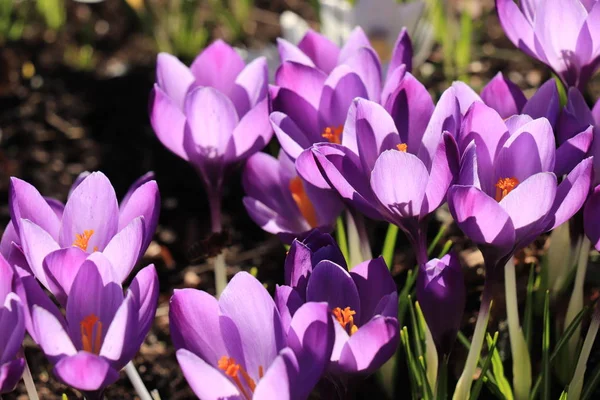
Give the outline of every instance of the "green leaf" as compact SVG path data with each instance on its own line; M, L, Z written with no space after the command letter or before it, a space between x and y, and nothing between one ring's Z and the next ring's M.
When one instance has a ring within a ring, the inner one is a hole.
M543 327L542 350L542 377L543 381L542 396L542 400L550 400L551 390L550 379L551 381L549 350L550 352L550 293L548 289L545 295L543 319Z
M479 398L479 394L483 385L484 379L488 370L492 364L492 355L495 351L498 337L498 332L496 332L493 338L488 334L486 335L486 339L488 346L488 355L482 367L481 368L480 377L475 384L471 392L470 400L475 400Z
M595 392L596 388L600 382L600 362L591 373L589 376L589 379L584 388L582 393L581 400L591 400Z
M67 395L63 393L62 396L62 400L68 400L68 399Z
M441 258L447 254L450 250L453 244L452 240L448 240L445 244L438 256L438 258Z
M531 329L533 317L534 299L534 288L535 278L534 269L535 271L534 265L531 265L530 270L527 286L527 293L526 298L524 315L523 330L529 352L531 353L531 337L532 329Z
M399 228L393 224L389 224L387 232L385 238L382 253L384 259L389 270L391 270L393 265L393 258L396 245L396 241L398 233Z
M341 216L339 216L336 221L336 236L337 242L344 257L347 262L349 261L349 254L347 240L346 232L344 222Z
M567 392L568 387L568 385L563 392L562 392L560 397L559 400L567 400L568 398L568 390Z
M501 392L505 399L509 400L513 400L513 393L510 384L506 378L504 372L503 364L497 349L494 349L491 354L492 360L491 359L493 373L496 384L500 392ZM490 346L490 342L488 342L488 346Z
M437 245L446 231L447 229L447 225L442 225L439 230L435 237L428 247L427 252L428 256L430 256Z

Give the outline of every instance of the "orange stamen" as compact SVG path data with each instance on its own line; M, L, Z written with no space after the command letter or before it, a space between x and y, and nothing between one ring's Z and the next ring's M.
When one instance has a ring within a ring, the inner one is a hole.
M516 178L512 177L513 178L500 178L496 184L496 194L495 198L498 202L508 195L511 191L515 189L519 182Z
M407 152L407 144L403 143L396 145L397 150L401 151L402 152Z
M313 205L304 189L303 183L300 177L295 177L290 180L289 187L291 194L293 199L297 205L301 213L308 223L312 229L318 227L318 220L316 212Z
M343 125L340 125L336 127L326 127L323 131L321 136L326 139L331 143L337 144L341 144L341 137L343 130Z
M99 354L101 348L102 336L102 324L98 317L94 314L91 314L82 319L80 323L82 346L83 350L95 354ZM95 335L93 334L95 329Z
M87 251L88 244L91 237L94 233L94 230L86 230L82 234L78 234L74 235L76 236L75 240L72 245L81 248L82 250ZM97 251L97 247L94 247L94 251Z
M218 368L225 372L225 374L232 379L246 400L251 400L253 394L256 387L255 381L250 377L245 369L241 365L236 363L235 359L231 357L223 356L218 360ZM259 379L263 377L263 367L259 365ZM249 392L245 389L247 385ZM240 374L243 381L240 378Z
M359 328L354 324L354 320L353 316L357 313L349 307L342 310L340 307L337 307L332 310L332 312L337 321L342 327L344 329L352 336Z

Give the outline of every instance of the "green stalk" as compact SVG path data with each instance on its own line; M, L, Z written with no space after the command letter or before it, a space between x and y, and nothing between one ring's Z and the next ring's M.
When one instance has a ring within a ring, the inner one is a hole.
M542 400L550 400L551 391L550 393L551 386L550 384L551 380L549 351L550 345L550 294L548 289L545 295L543 319L543 327L542 350L542 379L543 383L542 396Z
M393 258L396 245L397 237L399 228L393 224L389 224L385 238L382 253L383 257L389 270L391 270L393 266Z
M336 239L342 253L346 261L349 262L348 246L345 225L341 216L339 216L336 221Z
M575 371L568 390L568 400L580 400L584 377L587 366L588 359L600 326L600 309L597 304L596 304L594 313L579 357Z

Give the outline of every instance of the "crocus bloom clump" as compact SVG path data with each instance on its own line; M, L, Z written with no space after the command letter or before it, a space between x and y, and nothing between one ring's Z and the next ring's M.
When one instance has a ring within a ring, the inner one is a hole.
M505 256L510 256L514 250L526 246L540 234L550 230L569 219L584 203L591 183L592 171L592 158L579 161L559 185L554 171L559 160L552 128L548 120L544 118L533 120L527 116L513 116L505 122L496 112L481 103L474 103L465 117L458 145L464 150L458 182L448 190L448 204L457 224L473 241L483 246L482 251L493 249L496 261Z
M284 242L289 243L295 238L302 235L315 227L329 232L342 209L342 203L337 194L331 190L318 188L307 182L297 175L294 162L281 150L278 159L264 153L258 153L250 157L245 166L242 178L242 182L246 195L243 200L246 209L252 219L267 232L278 234Z
M53 372L62 382L83 392L88 399L101 399L104 388L119 379L119 372L137 353L154 320L159 290L157 274L153 265L147 266L136 275L125 295L118 277L113 274L113 270L101 257L100 253L94 253L101 258L86 260L73 280L64 313L47 297L31 275L23 275L24 284L31 321L30 333L54 367Z
M416 288L417 299L420 305L439 354L449 354L452 348L461 325L461 321L466 302L466 289L460 263L456 254L452 252L439 259L433 259L428 262L418 276Z
M275 397L296 400L303 400L307 398L328 364L334 341L334 328L325 303L308 303L299 308L288 326L284 326L272 298L260 282L246 272L239 272L229 283L218 300L206 292L190 289L177 290L171 298L170 309L170 325L172 339L177 350L177 359L188 382L198 397L204 400L215 400L227 398L246 400L271 398Z
M421 129L397 131L397 125L390 114L378 103L356 98L349 112L341 145L331 144L318 144L305 151L297 161L297 168L300 175L318 187L322 181L336 190L349 205L371 218L388 220L402 228L408 236L417 254L419 265L427 262L425 238L427 217L445 201L446 192L458 171L459 158L457 146L454 137L460 126L461 117L458 102L452 88L444 93L427 125ZM310 158L315 159L319 169L314 168Z
M12 267L7 262L0 254L0 394L9 392L13 390L23 374L25 364L25 360L21 351L21 344L24 338L25 330L25 317L22 302L15 292L18 278Z
M48 203L32 185L17 178L12 178L10 189L10 209L13 229L3 236L3 250L14 251L21 248L27 262L26 265L16 259L15 264L23 268L28 268L42 284L56 295L59 300L64 300L51 282L57 275L66 272L63 264L78 266L92 253L101 252L109 261L119 283L124 281L145 251L154 233L158 220L160 205L160 198L156 182L145 177L137 181L122 202L118 204L115 192L110 182L102 172L95 172L76 182L64 208L57 202ZM74 279L76 271L69 271Z
M202 178L211 200L219 204L225 168L260 150L269 142L273 133L268 119L269 105L267 97L268 71L266 60L262 56L246 66L238 53L223 41L217 40L201 52L189 68L172 55L160 53L157 60L157 81L154 87L151 103L151 122L158 138L168 149L194 166Z
M565 84L583 89L600 64L600 3L594 0L550 1L543 2L532 0L520 1L518 6L513 0L495 0L500 21L508 38L520 49L531 56L546 64L556 72Z
M331 357L330 371L339 374L369 374L380 368L394 353L399 343L399 328L397 318L398 306L396 286L383 259L379 258L366 261L356 266L349 272L346 264L330 235L314 231L302 242L297 240L293 242L287 257L285 267L286 286L278 286L276 292L276 303L282 315L293 321L303 305L315 302L327 302L335 328L335 343Z

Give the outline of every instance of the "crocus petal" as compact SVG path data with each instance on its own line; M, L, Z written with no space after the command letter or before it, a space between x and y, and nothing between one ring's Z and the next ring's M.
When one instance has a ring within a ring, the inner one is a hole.
M448 190L448 202L449 208L455 220L460 228L470 239L479 244L490 244L505 249L511 249L515 241L515 230L512 222L506 211L493 199L479 189L474 187L454 185Z
M11 219L6 226L2 234L0 241L0 253L4 258L8 259L13 247L13 243L20 243L20 239L15 227L15 225Z
M190 68L195 77L197 85L204 86L213 87L228 96L234 87L236 78L244 68L244 63L240 55L231 47L222 40L217 40L202 51L195 59Z
M81 266L86 259L88 254L79 248L74 246L68 248L60 249L50 253L43 259L43 267L46 275L50 290L61 304L65 305L66 301L71 289L72 284Z
M315 187L324 190L331 189L331 187L322 174L318 164L313 155L312 150L310 147L300 153L296 159L295 165L297 174L303 179Z
M280 58L282 64L286 62L286 61L290 61L306 65L306 66L315 67L315 65L311 59L301 50L299 48L288 41L282 38L277 38L277 46Z
M464 116L468 110L474 102L484 102L481 98L470 86L465 83L461 81L456 81L452 83L452 87L454 88L456 97L459 102L461 112Z
M293 316L298 309L304 302L297 291L293 287L277 285L274 297L275 304L280 314L283 328L285 332L289 332L291 321Z
M302 39L299 43L298 48L312 60L317 67L326 73L331 72L336 66L340 51L338 46L326 37L310 29L309 29Z
M223 292L219 300L219 305L223 315L229 317L238 329L246 363L246 368L251 374L258 373L260 367L265 367L273 361L278 353L284 346L285 335L283 331L279 315L272 299L262 284L251 275L245 272L240 272L235 275Z
M363 47L372 48L369 40L362 28L357 26L353 30L350 34L340 52L338 64L342 63L352 56L357 50Z
M170 302L169 316L171 336L176 349L186 349L200 357L210 364L216 366L219 359L223 356L228 354L223 339L219 322L219 306L217 300L212 296L205 292L193 289L175 290Z
M586 130L569 139L556 149L556 162L554 172L557 176L561 176L570 172L585 156L591 147L594 134L594 126L589 126Z
M137 273L128 289L136 300L138 308L138 320L136 325L138 333L138 341L141 343L150 329L154 321L156 312L159 292L159 284L155 266L150 264Z
M0 311L0 326L5 327L6 330L0 338L0 364L3 364L15 358L20 348L24 338L25 330L25 320L23 306L19 297L14 293L10 293L4 301Z
M126 227L137 217L142 216L144 225L143 231L144 233L143 242L140 247L141 254L145 251L150 243L157 227L161 204L160 193L156 181L150 180L140 186L130 194L126 201L121 202L119 217L119 232Z
M600 184L591 192L584 208L584 229L587 236L590 240L592 244L596 249L600 249L600 226L597 222L600 217Z
M592 110L592 115L594 119L596 125L600 125L600 99L598 99L595 104ZM599 8L600 10L600 7L598 7Z
M230 145L231 150L229 156L232 157L231 161L240 161L257 152L264 148L272 138L273 134L273 129L270 122L268 109L269 105L269 100L265 98L247 113L243 117L233 131L232 138Z
M153 128L158 138L163 145L173 153L187 161L189 158L184 148L183 143L184 129L186 120L183 111L183 107L180 108L156 83L151 94L150 107L150 120Z
M82 351L72 356L62 358L54 367L54 374L63 382L69 386L85 391L94 391L99 390L117 381L119 377L118 371L112 368L107 360L103 358L87 352Z
M127 207L127 203L128 203L135 192L141 187L147 183L155 180L155 175L153 171L149 171L143 175L138 178L128 189L127 193L125 195L122 199L119 206L121 209L122 214L122 209ZM90 174L88 172L86 176ZM83 172L80 176L84 174Z
M378 199L394 218L394 222L397 223L404 218L412 217L420 215L429 176L427 169L420 160L412 154L396 150L388 150L381 154L376 163L371 176L371 186Z
M357 288L360 299L362 317L361 325L367 322L374 314L376 308L382 297L386 296L396 291L396 285L383 258L379 257L372 260L368 260L361 263L352 268L350 274Z
M567 101L559 120L557 136L558 143L561 144L578 133L584 130L591 125L595 125L595 121L583 95L577 88L571 87L568 92Z
M293 385L296 379L298 371L298 362L294 354L289 348L285 348L274 360L265 373L265 376L259 381L252 398L268 400L292 400L292 394L295 394L299 391Z
M85 231L93 231L87 242L87 251L91 253L95 249L102 251L113 236L117 233L119 209L114 189L107 177L102 172L94 172L83 181L73 192L66 204L59 235L59 244L63 247L71 246L77 239L77 235L83 235Z
M25 359L21 357L6 363L0 366L0 393L7 393L13 391L21 378L24 370L25 364Z
M349 273L342 267L328 260L322 260L315 267L308 282L306 294L306 302L327 302L332 309L337 307L344 309L347 307L356 312L355 319L360 320L361 311L360 308L360 298L356 287Z
M321 95L327 76L321 71L315 68L299 63L289 61L281 64L276 73L275 78L276 84L281 87L295 92L306 100L310 104L314 107L318 106Z
M444 131L443 140L441 140L433 160L425 193L426 202L423 203L423 207L421 211L421 217L422 217L436 210L446 199L447 190L458 175L459 169L460 157L457 144L453 136Z
M181 110L183 110L184 100L188 89L195 79L190 69L174 56L167 53L159 53L157 57L156 74L157 83L160 87L172 100L175 105Z
M282 148L291 158L296 159L304 149L310 147L312 143L311 139L296 123L294 119L280 112L275 112L270 115L270 120L275 133Z
M348 110L352 102L356 97L369 98L366 86L359 75L346 65L339 65L331 73L325 83L318 108L319 112L320 124L321 130L327 127L337 127L343 125L346 119Z
M523 108L522 113L530 116L534 119L545 117L549 120L550 124L554 127L556 124L560 111L560 98L555 79L550 79L545 82L527 102Z
M197 150L199 157L212 158L224 154L232 134L238 122L238 116L234 106L230 99L220 92L210 87L192 89L186 97L185 108L185 113L187 117L187 124L186 128L190 133Z
M128 225L115 235L106 246L103 253L110 262L116 274L116 278L119 283L125 281L134 267L140 255L143 250L142 246L144 242L144 217L137 217L131 221Z
M504 77L500 71L483 89L481 92L481 97L486 104L498 112L499 115L504 119L516 114L519 114L526 102L526 97L516 84Z
M376 52L372 49L367 47L358 48L355 53L344 61L344 64L349 66L361 79L367 92L368 98L369 100L379 101L381 97L382 79L380 62Z
M13 292L14 280L15 273L13 268L9 264L4 257L5 256L0 256L0 302L3 301L10 292Z
M27 219L32 221L37 225L50 234L55 240L58 236L58 232L60 227L60 223L58 218L52 209L34 186L22 180L12 177L10 181L9 194L9 206L11 217L15 224L14 228L19 235L21 219Z
M65 356L72 356L78 353L72 341L61 322L49 311L39 306L33 305L32 317L33 329L35 330L38 343L48 358L53 362Z
M394 47L390 61L388 65L388 78L391 72L402 65L405 65L406 71L410 72L412 68L413 47L406 27L403 27L395 43Z
M511 0L496 0L496 7L500 22L508 38L520 49L531 56L536 57L535 50L536 49L534 31L532 25L525 17L517 5Z
M268 67L266 57L259 57L247 65L237 77L235 83L233 90L230 96L236 107L237 112L240 118L260 102L266 99L268 86Z
M137 333L138 311L136 307L136 301L131 293L128 294L117 310L105 334L99 355L109 360L114 369L119 369L124 367L126 363L130 361L138 350L141 343L137 341Z
M23 250L28 262L29 266L38 280L46 287L48 287L48 281L44 272L43 263L44 258L50 253L60 248L53 238L45 231L40 227L28 220L21 220L21 235Z
M344 347L339 360L339 365L343 371L350 373L360 373L366 375L372 373L386 362L395 352L398 346L399 340L399 331L398 322L396 318L377 316L356 331L350 338Z

